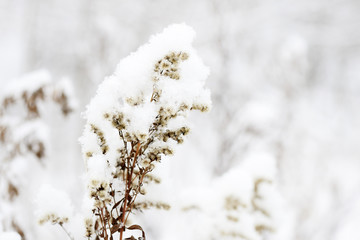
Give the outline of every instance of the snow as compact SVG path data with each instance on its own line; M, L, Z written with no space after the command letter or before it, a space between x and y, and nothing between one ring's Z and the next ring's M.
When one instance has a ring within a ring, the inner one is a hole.
M209 90L204 89L205 80L209 73L208 69L197 55L191 45L195 35L194 30L190 27L184 24L176 24L168 27L161 33L151 37L148 43L140 47L137 51L132 53L127 57L120 61L113 76L108 77L100 84L95 97L91 101L86 110L84 116L87 120L87 125L80 140L84 156L89 152L99 154L101 150L98 145L98 139L95 133L89 133L91 129L90 125L100 126L105 139L108 144L109 148L106 154L108 161L114 166L116 162L116 152L125 146L119 141L120 137L116 129L112 127L109 120L103 117L106 114L123 114L126 127L125 130L129 135L143 140L148 138L148 132L158 113L161 108L165 109L173 114L177 112L181 105L193 106L194 105L206 105L210 107L211 103ZM189 58L179 63L180 80L173 80L168 77L158 76L158 80L155 84L153 79L156 75L154 71L156 63L167 55L176 52L182 52L187 53ZM161 96L159 102L155 103L151 101L154 85L161 90ZM135 106L131 102L135 100ZM183 117L178 119L186 120Z
M62 223L67 222L69 218L73 215L74 210L70 199L66 192L56 189L50 185L44 183L40 188L35 201L38 207L38 209L36 212L39 222L43 223L47 221L51 221L53 223Z
M38 89L47 85L52 81L50 73L46 70L39 70L34 72L23 75L20 79L17 79L11 80L11 84L7 85L5 89L3 89L2 94L6 95L11 94L9 95L14 95L15 97L19 97L22 92L27 91L32 92L37 90Z
M148 149L155 150L170 146L174 152L173 156L163 157L161 163L157 163L153 174L162 179L160 184L149 184L143 200L162 201L171 205L170 211L151 209L134 214L133 222L138 223L145 229L148 239L232 239L221 235L221 230L237 230L254 239L298 240L358 239L360 170L358 145L360 141L359 82L360 49L358 28L359 8L354 0L338 2L304 0L300 1L205 1L116 1L69 1L57 0L44 2L3 0L0 4L0 61L4 67L0 69L0 96L1 100L12 95L21 98L21 92L34 90L46 84L47 101L54 92L68 92L71 108L78 107L70 116L62 117L53 102L43 101L38 108L42 119L30 121L21 101L9 107L0 120L0 125L11 126L8 136L17 141L32 142L38 139L45 143L46 157L40 162L27 152L25 144L20 148L25 154L8 159L16 145L1 144L0 165L0 231L17 231L12 224L13 220L25 234L27 240L68 238L59 226L37 226L33 200L43 182L68 192L76 212L65 225L77 240L83 238L84 220L90 218L93 202L88 199L87 186L91 179L107 180L112 170L103 160L108 160L111 167L116 163L119 149L126 148L110 121L104 121L104 113L123 113L130 122L125 126L135 137L148 138L148 128L162 103L168 106L167 112L176 112L178 107L185 103L191 107L209 105L210 90L197 91L208 74L207 86L211 89L213 105L210 114L188 114L184 112L168 123L166 130L176 130L186 125L192 130L181 146L171 139L165 144L158 142ZM178 64L180 80L173 81L153 73L155 65L172 48L183 51L184 44L188 45L189 59ZM254 195L254 184L257 178L268 179L257 187L262 198L254 201L267 211L271 217L266 217L259 211L252 211L251 204L239 211L227 211L222 208L229 194L248 203ZM98 138L89 125L83 128L88 117L103 133L109 149L103 157ZM154 87L163 89L161 103L150 102L154 84L153 77L158 78ZM18 189L19 195L10 201L8 193L8 180ZM253 229L257 224L270 226L276 231L259 233ZM92 170L87 178L83 173L88 169L81 157L81 152L93 155L85 160ZM92 110L85 113L85 120L79 116L92 97ZM172 22L184 22L192 26L193 30L182 23L161 32L164 27ZM154 32L159 32L143 47L136 50ZM205 68L193 69L193 64L210 66L211 74ZM80 135L86 148L81 150L77 140ZM232 222L227 216L240 217L239 222ZM26 73L39 67L45 69L35 73ZM112 72L105 82L100 82ZM196 88L187 87L191 82ZM63 76L70 76L63 82Z
M21 240L21 236L18 233L14 232L2 232L4 233L0 233L0 239L5 240Z

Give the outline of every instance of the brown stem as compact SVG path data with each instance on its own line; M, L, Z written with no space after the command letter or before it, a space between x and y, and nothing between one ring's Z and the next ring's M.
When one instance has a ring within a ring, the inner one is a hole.
M99 216L100 220L101 228L103 232L104 226L104 224L100 209L98 208L97 207L97 212ZM98 235L97 232L96 235Z
M116 195L115 191L112 187L112 185L110 185L110 189L113 193L113 197L112 195L113 199L115 205L117 202L116 203L115 193ZM118 208L115 208L115 210L118 218L120 216L118 210ZM113 216L112 215L112 211L110 211L112 218Z
M129 161L128 164L126 180L125 179L126 184L125 197L123 204L123 210L121 222L120 231L120 238L118 239L122 240L126 222L128 215L125 219L126 212L129 211L130 214L132 206L130 204L128 210L128 202L127 202L131 189L133 170L134 172L135 165L140 148L140 143L138 143L133 162L132 167L130 167L130 172L129 174L130 159L127 161ZM133 153L133 148L132 151Z
M125 195L123 203L123 209L121 221L120 228L120 238L118 239L122 240L124 228L125 226L124 222L125 218L126 206L127 206L128 190L128 182L126 178L125 194ZM129 177L125 177L127 178ZM127 172L128 174L128 171Z
M130 210L125 219L125 223L126 222L131 212L131 210L138 194L140 191L141 186L144 178L146 174L150 172L151 171L145 170L141 176L139 183L139 185L137 190L134 196L133 197L133 198L129 205L130 206Z
M104 207L103 206L100 210L100 215L102 218L103 225L103 229L104 239L107 240L108 238L106 228L106 220L104 216L103 211Z
M63 225L63 223L59 223L60 226L71 240L75 240L74 239L72 236Z
M137 144L137 148L134 158L133 165L131 169L130 179L131 181L132 177L135 166L137 159L138 153L139 155L140 145L141 147L140 143Z

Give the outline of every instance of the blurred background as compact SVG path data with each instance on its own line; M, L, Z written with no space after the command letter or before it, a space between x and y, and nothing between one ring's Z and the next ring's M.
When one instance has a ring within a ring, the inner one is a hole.
M72 86L71 100L74 104L73 112L64 118L56 106L46 105L41 109L42 124L46 125L48 131L46 160L32 173L26 165L15 181L20 192L17 200L8 201L4 191L0 203L0 218L3 222L1 231L21 230L28 239L46 239L38 236L66 237L60 230L48 225L48 233L41 233L45 227L38 227L34 222L31 208L33 192L43 182L47 182L69 193L75 205L80 206L84 187L80 181L84 167L78 142L84 123L81 115L102 80L113 73L118 62L148 40L149 36L160 31L170 24L184 22L194 28L197 33L194 46L211 71L207 86L212 92L213 109L209 114L192 114L192 134L167 166L167 181L182 190L197 187L197 193L206 186L224 181L232 169L240 169L237 174L255 172L270 179L273 189L260 196L262 200L270 199L272 203L266 204L269 228L254 222L254 232L231 237L243 239L350 240L360 238L360 102L360 2L355 0L286 0L151 0L128 1L118 0L0 0L0 92L26 74L40 70L46 70L55 84L65 78ZM144 217L143 221L153 239L165 239L166 234ZM185 222L167 228L184 233L186 218L178 218L176 214L165 218ZM188 229L184 239L209 239L209 236ZM228 182L234 192L241 191L245 182ZM254 204L243 219L257 218L257 210ZM256 179L248 176L255 181L249 188L257 190ZM203 209L204 219L213 218Z

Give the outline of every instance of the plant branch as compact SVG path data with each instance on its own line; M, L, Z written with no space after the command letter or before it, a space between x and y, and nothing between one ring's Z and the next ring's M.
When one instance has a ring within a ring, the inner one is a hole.
M71 240L74 240L73 236L71 235L63 225L63 223L58 223L63 230Z

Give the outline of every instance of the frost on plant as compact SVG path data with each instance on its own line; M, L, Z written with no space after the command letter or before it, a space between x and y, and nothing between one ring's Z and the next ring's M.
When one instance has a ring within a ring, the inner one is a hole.
M195 34L193 30L184 24L168 26L161 34L151 37L149 42L120 62L114 74L106 79L98 88L97 93L88 106L85 115L87 121L81 142L87 170L86 178L89 197L93 200L92 215L86 219L86 236L90 239L122 239L129 236L125 239L134 239L131 230L140 231L143 239L145 234L141 226L133 224L129 227L128 218L133 211L154 207L165 209L170 208L166 203L144 201L138 203L137 196L146 194L146 184L159 181L151 172L164 156L172 155L176 145L182 143L189 130L186 120L189 111L193 110L208 111L211 104L209 91L203 88L208 74L208 70L191 45Z

